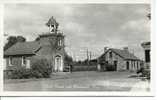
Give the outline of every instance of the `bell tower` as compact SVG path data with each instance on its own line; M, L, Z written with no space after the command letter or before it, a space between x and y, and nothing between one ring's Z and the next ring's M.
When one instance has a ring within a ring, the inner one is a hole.
M53 16L47 21L49 22L45 23L47 24L45 25L49 27L49 32L55 34L57 34L58 27L59 25L57 21L55 20Z
M47 28L48 26L49 32L45 32L40 35L39 36L38 42L39 42L41 47L42 47L40 51L40 53L43 57L44 56L50 60L52 65L53 65L52 71L59 72L59 71L63 71L64 66L65 50L64 39L65 35L64 37L63 33L59 32L58 28L59 24L58 23L53 16L48 20L48 22L46 24Z

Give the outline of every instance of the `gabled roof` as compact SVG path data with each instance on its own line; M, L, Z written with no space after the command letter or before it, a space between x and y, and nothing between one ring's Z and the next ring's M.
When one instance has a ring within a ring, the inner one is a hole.
M107 50L100 56L106 55L105 54L110 50L115 53L121 57L126 60L141 60L138 58L133 54L126 50L117 49L113 48L111 48Z
M53 15L48 21L46 24L48 26L53 25L57 25L58 26L59 25L57 21L53 18Z
M19 42L15 44L5 51L4 52L4 56L17 55L22 55L31 54L35 54L35 53L40 47L40 46L39 42L35 41L31 42Z

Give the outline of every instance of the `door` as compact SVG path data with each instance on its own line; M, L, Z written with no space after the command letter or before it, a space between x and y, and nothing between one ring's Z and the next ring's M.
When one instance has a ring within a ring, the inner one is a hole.
M117 71L117 61L114 61L114 65L115 69L113 70Z
M55 59L55 71L57 72L62 71L62 61L61 56L56 56Z
M127 65L127 70L129 70L129 62L127 60L126 67Z

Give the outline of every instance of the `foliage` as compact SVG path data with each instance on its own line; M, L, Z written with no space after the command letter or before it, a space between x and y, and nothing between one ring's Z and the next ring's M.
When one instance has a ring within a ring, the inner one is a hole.
M141 77L147 77L147 79L150 79L150 69L147 69L143 67L141 67L138 71L137 69L137 74L141 73L142 74Z
M34 61L31 67L31 69L22 68L22 67L18 69L11 71L11 74L7 75L7 78L14 79L21 79L36 78L49 78L51 74L51 69L50 65L46 59L40 59L35 61Z
M82 66L80 65L84 66L97 65L97 60L96 59L90 60L89 61L86 59L82 61L81 60L77 61L74 62L75 65L80 66Z
M26 40L27 39L22 36L18 36L16 38L18 43L19 42L25 42Z
M19 68L21 69L13 70L11 74L11 75L8 76L8 78L15 79L27 79L31 77L32 77L32 73L30 69Z
M86 66L79 65L81 66L76 65L78 66L74 65L72 71L96 71L97 69L98 68L94 65L92 66L90 65L91 66L84 65Z
M72 57L65 53L65 55L64 60L66 65L70 65L74 62L73 61Z
M70 66L66 66L63 68L63 72L69 72L70 70Z
M52 68L50 64L47 59L39 59L35 61L34 61L31 67L33 71L36 71L36 73L41 73L42 77L46 78L50 77L51 71L52 73Z
M16 36L18 37L14 36L10 36L6 39L9 41L5 44L4 49L4 51L11 47L13 45L18 42L25 42L27 40L22 36Z
M7 78L12 79L23 79L36 78L42 78L43 77L42 74L37 71L29 69L21 68L22 69L13 70L10 75L7 75Z
M41 40L40 39L40 37L38 37L34 40L37 41Z
M142 73L143 76L146 77L148 78L146 79L150 79L150 70L149 69L145 69Z
M49 41L52 48L52 49L58 51L56 50L61 49L61 46L58 45L60 38L58 35L54 38L50 38Z
M15 36L11 36L7 38L8 42L5 44L4 49L5 50L6 50L11 47L11 46L17 42L17 41Z

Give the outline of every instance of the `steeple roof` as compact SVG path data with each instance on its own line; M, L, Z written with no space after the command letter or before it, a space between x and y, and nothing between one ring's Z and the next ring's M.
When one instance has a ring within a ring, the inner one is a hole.
M48 20L48 22L46 24L47 26L54 25L58 26L59 25L57 21L55 20L53 16Z

